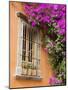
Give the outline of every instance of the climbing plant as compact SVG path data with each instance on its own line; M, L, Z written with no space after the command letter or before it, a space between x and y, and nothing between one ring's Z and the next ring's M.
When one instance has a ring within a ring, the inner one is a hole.
M42 39L43 43L45 52L47 51L49 55L49 61L52 66L52 67L54 71L55 75L49 79L50 86L51 85L62 85L66 84L66 68L65 70L66 66L65 68L66 64L66 5L62 4L42 4L44 3L40 4L42 3L37 4L36 2L36 4L32 3L27 3L24 5L25 11L26 15L27 13L28 22L32 25L33 29L35 27L37 29L34 29L35 31L39 30L37 31L41 30L43 34L43 41Z

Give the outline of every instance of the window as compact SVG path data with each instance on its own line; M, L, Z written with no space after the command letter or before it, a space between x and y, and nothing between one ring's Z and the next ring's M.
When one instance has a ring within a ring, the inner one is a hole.
M18 36L17 51L17 60L16 73L16 77L20 77L28 79L35 79L40 80L41 79L40 74L40 32L34 32L36 31L32 30L32 27L22 19L20 18L19 17L18 26Z

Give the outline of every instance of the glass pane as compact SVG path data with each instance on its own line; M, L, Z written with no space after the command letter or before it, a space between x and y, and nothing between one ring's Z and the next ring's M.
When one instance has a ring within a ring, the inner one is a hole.
M28 61L31 62L32 62L32 33L33 32L29 31L29 52Z
M24 23L23 30L23 37L22 50L22 60L26 61L25 60L26 50L26 25Z

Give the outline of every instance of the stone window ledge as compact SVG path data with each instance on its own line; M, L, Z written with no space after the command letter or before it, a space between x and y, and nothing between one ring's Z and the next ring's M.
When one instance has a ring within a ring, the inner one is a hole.
M23 75L15 75L16 79L20 79L29 80L41 80L43 79L39 76L35 76Z

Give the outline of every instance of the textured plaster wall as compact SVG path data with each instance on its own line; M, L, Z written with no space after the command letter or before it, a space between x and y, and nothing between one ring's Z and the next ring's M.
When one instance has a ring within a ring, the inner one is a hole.
M17 11L21 11L22 13L23 9L23 5L21 3L17 2L10 2L10 88L28 87L39 86L48 86L49 84L48 83L49 79L52 75L53 73L50 65L49 64L48 60L48 56L46 52L44 51L42 47L41 48L41 56L40 54L41 59L40 64L40 68L41 72L42 80L38 81L32 80L16 80L15 76L16 62L16 58L17 44L17 36L18 28L17 30L18 22L18 18L16 14Z

